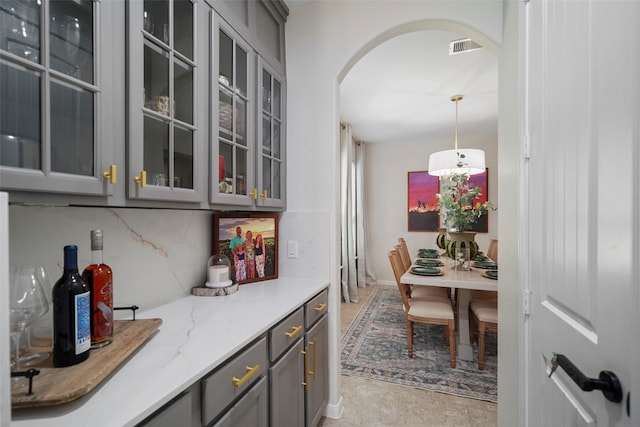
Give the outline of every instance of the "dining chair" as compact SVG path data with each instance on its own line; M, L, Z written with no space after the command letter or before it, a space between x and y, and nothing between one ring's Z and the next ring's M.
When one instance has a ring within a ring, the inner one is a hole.
M469 305L469 324L470 342L473 344L476 327L478 332L478 369L483 371L485 364L485 336L486 330L498 331L498 312L497 299L472 299Z
M414 286L410 286L410 297L434 296L450 297L450 289L446 287L436 287ZM405 272L412 266L412 262L406 242L404 238L398 238L399 244L394 246L400 257L402 262L403 271Z
M441 325L445 327L445 340L449 343L450 353L450 364L452 368L456 368L456 356L455 349L456 343L454 335L455 329L455 319L451 301L447 298L434 296L430 297L409 297L409 285L401 283L401 277L404 272L401 258L396 250L391 250L388 255L402 299L407 331L408 355L412 359L414 354L413 347L413 323L420 323L436 325Z
M496 262L497 264L498 260L498 240L496 239L491 239L488 248L487 253L487 257Z

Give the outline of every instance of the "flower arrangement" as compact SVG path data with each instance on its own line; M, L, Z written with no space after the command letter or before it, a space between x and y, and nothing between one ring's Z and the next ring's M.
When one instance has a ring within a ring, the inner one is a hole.
M489 201L483 203L477 202L473 206L473 201L482 194L481 188L469 182L469 175L465 173L456 173L447 177L447 179L443 184L443 192L437 194L439 207L444 210L443 216L445 225L449 228L459 232L469 231L478 218L487 213L489 209L496 210L495 206Z

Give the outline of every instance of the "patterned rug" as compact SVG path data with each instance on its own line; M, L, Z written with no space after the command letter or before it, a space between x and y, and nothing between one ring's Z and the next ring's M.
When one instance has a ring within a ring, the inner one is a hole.
M485 369L481 371L477 369L477 343L473 345L474 361L470 362L457 359L456 368L451 368L449 361L449 348L444 337L444 327L414 323L414 358L408 358L407 350L406 326L400 294L395 287L379 287L374 290L341 340L342 375L355 376L492 402L497 402L497 333L489 331L486 333L485 356Z

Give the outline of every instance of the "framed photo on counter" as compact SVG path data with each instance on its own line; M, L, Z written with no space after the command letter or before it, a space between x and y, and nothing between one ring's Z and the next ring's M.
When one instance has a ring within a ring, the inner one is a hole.
M233 213L226 214L214 214L213 233L213 254L222 254L227 256L231 262L235 280L240 284L244 284L264 280L274 279L278 277L278 214L254 213L249 214Z

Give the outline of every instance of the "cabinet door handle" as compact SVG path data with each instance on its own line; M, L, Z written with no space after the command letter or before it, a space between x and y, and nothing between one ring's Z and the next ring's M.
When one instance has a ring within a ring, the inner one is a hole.
M314 338L309 344L313 346L313 370L308 373L313 376L314 380L317 380L317 347L316 342L317 338Z
M246 367L247 373L241 378L240 379L234 376L232 379L232 381L236 387L240 387L259 371L260 367L259 363L253 367L248 366Z
M107 178L111 184L116 184L117 178L117 168L115 164L111 164L109 167L109 171L107 171L103 172L103 176L106 180Z
M263 200L266 200L268 196L266 195L268 194L266 189L261 193L261 198L262 196Z
M143 188L146 187L146 172L147 171L143 170L140 172L140 176L138 176L134 177L134 182L138 183L142 189Z
M301 354L305 355L304 356L304 382L300 383L307 389L309 388L308 367L308 347L305 347L305 350L301 351Z
M290 338L292 338L299 333L302 329L302 325L298 326L294 326L292 331L290 332L286 332L285 335Z
M314 308L314 310L320 312L324 310L327 306L327 304L323 303L324 304L320 304Z
M257 199L258 194L257 193L257 188L254 188L250 193L249 191L249 196L253 198L254 200Z

